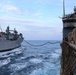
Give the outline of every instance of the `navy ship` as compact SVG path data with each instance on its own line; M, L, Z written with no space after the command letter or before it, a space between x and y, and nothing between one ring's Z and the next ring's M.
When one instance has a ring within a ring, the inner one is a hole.
M4 33L2 30L0 33L0 52L8 51L16 48L20 47L22 42L23 42L24 39L22 33L18 33L16 29L12 30L10 30L9 25Z
M64 15L62 19L63 25L63 39L61 45L62 50L61 61L61 74L59 75L76 75L76 6L74 6L74 12L70 14L66 15L65 14L65 8L64 11Z

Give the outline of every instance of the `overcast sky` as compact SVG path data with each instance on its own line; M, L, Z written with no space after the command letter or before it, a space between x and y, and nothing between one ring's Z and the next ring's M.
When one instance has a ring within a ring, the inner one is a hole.
M26 40L61 40L62 38L62 20L58 17L62 17L63 15L63 11L62 7L63 8L62 4L63 0L0 0L0 25L4 31L8 25L9 25L11 29L15 28L20 32L22 32ZM65 0L66 14L73 13L73 8L76 4L76 0Z

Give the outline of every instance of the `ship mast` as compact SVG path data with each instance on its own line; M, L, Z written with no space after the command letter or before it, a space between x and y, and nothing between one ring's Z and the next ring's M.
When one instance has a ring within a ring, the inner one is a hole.
M65 1L63 0L63 18L65 15Z

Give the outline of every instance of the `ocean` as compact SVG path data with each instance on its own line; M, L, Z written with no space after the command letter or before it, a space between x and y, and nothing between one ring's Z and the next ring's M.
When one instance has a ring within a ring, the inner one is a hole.
M28 43L25 41L24 40L21 46L21 47L18 48L11 51L3 52L0 53L0 75L60 75L60 67L61 51L62 51L60 45L61 41L57 41L41 40L26 40L30 43ZM48 42L50 43L45 43ZM43 44L45 45L42 45Z

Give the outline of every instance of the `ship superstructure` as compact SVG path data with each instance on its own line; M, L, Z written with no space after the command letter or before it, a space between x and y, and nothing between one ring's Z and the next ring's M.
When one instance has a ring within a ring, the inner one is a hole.
M74 13L66 15L64 15L62 19L63 23L63 40L67 40L68 34L70 32L76 27L76 7L74 7Z
M24 38L23 37L21 33L18 33L16 29L12 30L10 30L9 25L6 30L6 32L1 31L0 34L0 52L3 51L1 52L6 51L17 48L17 47L21 46L21 44Z

